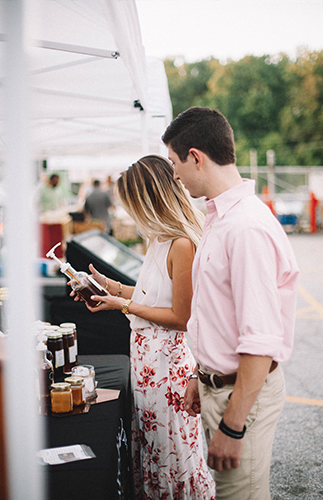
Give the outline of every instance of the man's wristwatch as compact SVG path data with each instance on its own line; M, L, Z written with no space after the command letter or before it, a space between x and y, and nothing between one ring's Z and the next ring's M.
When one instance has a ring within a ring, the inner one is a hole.
M196 379L198 379L198 375L197 375L193 373L193 375L192 373L189 377L189 380Z

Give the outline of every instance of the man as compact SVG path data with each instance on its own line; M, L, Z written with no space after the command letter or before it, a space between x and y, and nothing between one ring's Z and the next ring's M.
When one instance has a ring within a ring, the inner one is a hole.
M42 184L39 189L38 193L39 207L41 212L51 211L56 210L64 206L64 198L62 190L59 186L60 178L58 174L52 174L49 178L47 182Z
M279 363L288 360L292 352L297 291L298 267L286 234L269 209L254 193L254 181L241 178L235 163L235 153L233 131L224 116L216 110L194 107L179 115L167 128L162 139L168 147L169 157L174 167L174 177L181 180L194 199L205 195L207 212L203 234L193 265L193 295L190 319L187 326L193 351L198 364L188 385L185 397L185 408L192 417L201 411L208 447L208 465L215 470L218 500L270 500L269 477L272 446L276 425L285 401L284 377Z
M101 190L101 184L100 180L93 180L93 190L87 197L85 201L84 210L86 215L91 218L100 220L104 221L105 225L105 232L111 232L111 225L110 216L108 210L112 205L112 203L108 192Z

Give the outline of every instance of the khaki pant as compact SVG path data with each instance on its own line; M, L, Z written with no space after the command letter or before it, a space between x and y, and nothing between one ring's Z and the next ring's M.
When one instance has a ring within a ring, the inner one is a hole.
M247 430L244 437L243 447L240 465L237 469L219 472L213 471L216 483L217 500L270 500L269 483L269 478L272 448L277 421L284 405L285 397L285 387L283 371L279 365L274 371L269 374L247 419L246 424ZM208 445L218 427L229 400L229 396L233 389L233 385L218 389L206 386L199 381L199 387L202 410L201 414L207 442Z

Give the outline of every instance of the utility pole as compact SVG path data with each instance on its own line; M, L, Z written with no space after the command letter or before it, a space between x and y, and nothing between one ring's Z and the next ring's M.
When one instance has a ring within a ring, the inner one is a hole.
M255 182L255 193L258 194L258 177L257 158L257 150L255 149L250 149L250 176Z
M275 152L272 150L267 150L266 154L267 158L267 176L268 184L269 194L272 199L274 199L275 193L275 176L274 172L275 156Z

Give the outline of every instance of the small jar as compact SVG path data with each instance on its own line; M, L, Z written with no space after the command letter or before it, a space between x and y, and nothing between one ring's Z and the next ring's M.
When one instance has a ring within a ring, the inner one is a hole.
M72 376L70 377L65 378L65 382L70 384L71 386L72 393L73 397L73 406L76 406L84 404L86 400L84 379L81 377Z
M72 411L73 407L73 400L71 387L70 383L62 382L60 383L55 383L51 385L51 408L52 412L57 413L66 413Z
M65 374L63 373L65 362L63 339L62 334L57 331L52 332L48 333L47 340L47 346L48 350L52 353L53 358L54 378L61 377Z
M96 396L96 391L95 372L94 367L91 365L83 365L81 366L79 365L73 368L72 369L72 376L76 376L81 377L84 379L85 387L85 394L87 400Z
M63 339L64 355L65 360L64 369L64 374L70 374L72 369L76 364L75 351L74 336L72 328L65 327L65 328L60 327L58 331L62 334Z
M75 323L69 322L63 322L65 323L61 323L60 326L62 328L71 328L73 329L74 341L74 351L75 361L75 365L77 365L78 353L77 333L77 327Z

